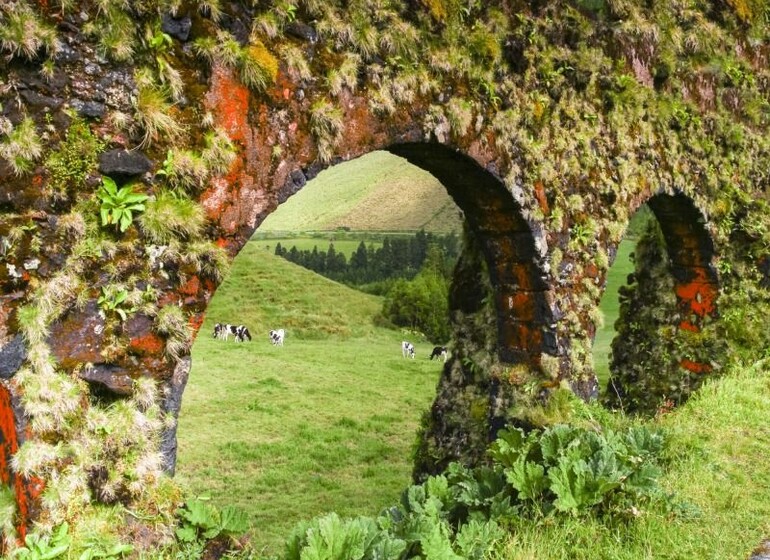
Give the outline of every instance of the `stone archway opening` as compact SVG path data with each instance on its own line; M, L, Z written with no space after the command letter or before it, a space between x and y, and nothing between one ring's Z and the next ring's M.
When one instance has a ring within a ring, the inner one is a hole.
M464 367L458 358L445 364L427 360L431 348L421 340L415 361L403 360L398 344L404 335L397 330L388 336L384 347L375 334L314 335L288 311L280 313L275 309L247 316L246 306L282 306L289 300L276 297L284 288L295 292L294 302L301 314L310 312L305 296L314 297L309 283L299 286L285 276L288 265L274 260L275 242L262 239L247 243L236 260L230 275L241 285L229 306L220 306L216 300L230 289L227 280L210 304L198 341L193 349L193 366L179 420L180 458L177 477L200 493L207 489L222 496L231 504L259 495L265 524L276 522L265 505L274 500L276 513L282 511L278 504L296 488L303 494L331 495L350 492L352 505L332 508L340 512L359 513L356 494L365 495L366 491L345 481L353 467L348 464L364 455L363 486L373 469L392 468L390 457L398 451L408 470L396 486L375 488L377 493L395 500L408 482L412 466L409 451L422 414L437 400L436 384L443 367L447 381L453 368ZM495 322L491 335L498 341L492 351L495 360L530 363L537 360L551 323L544 305L546 284L536 269L535 244L530 228L501 182L473 160L443 146L393 145L388 150L433 175L464 213L467 227L481 248L492 287ZM305 453L309 470L286 486L268 464L272 459L294 455ZM244 322L252 329L253 342L243 344L213 340L211 324L218 322ZM352 375L369 369L365 377L386 379L387 384L403 384L400 407L390 410L394 398ZM490 380L480 385L487 394L480 396L489 419L501 413L491 405L499 396L499 388ZM460 307L475 297L478 286L466 286L456 275L452 298ZM239 473L254 477L254 466L268 473L260 489L249 489L237 480ZM406 448L375 441L364 434L368 430L392 431L386 440L405 436ZM223 410L233 426L252 423L238 432L231 427L226 438L214 417L214 409ZM270 345L267 336L267 328L286 327L287 337L283 349ZM240 269L238 262L246 257L256 269L266 286L253 282L243 287L249 271ZM382 410L360 418L350 406L366 411L365 401L373 396ZM302 519L307 517L320 506L300 496ZM326 378L307 374L329 367L321 363L324 357L336 363ZM196 475L206 482L192 481L188 470L195 461L205 463ZM241 386L233 385L242 363L248 363L254 370L242 376ZM203 432L187 422L192 413L209 424ZM204 446L210 446L217 458L209 460L198 454ZM287 394L303 394L303 399L292 404ZM321 448L336 449L336 463ZM213 379L203 386L195 379L202 375ZM315 427L329 421L325 433L317 433ZM253 430L264 430L263 437L253 439ZM350 392L351 384L369 394ZM407 379L397 377L407 367ZM362 452L360 442L373 447ZM202 357L200 347L212 354ZM257 417L271 420L259 425ZM297 408L304 408L307 414L297 414ZM358 307L369 305L362 299ZM477 310L464 308L471 315ZM403 423L399 416L411 418Z
M671 194L659 193L647 200L642 220L636 220L637 234L626 285L618 288L619 303L618 318L614 325L615 337L612 342L611 359L603 399L609 405L629 412L654 413L667 410L683 402L719 364L719 355L723 349L714 329L717 317L718 278L713 264L714 246L703 216L691 199L681 193ZM620 246L620 257L629 247Z

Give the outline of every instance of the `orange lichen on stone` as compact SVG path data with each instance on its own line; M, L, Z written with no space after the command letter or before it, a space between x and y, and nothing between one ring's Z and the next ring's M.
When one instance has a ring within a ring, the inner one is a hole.
M13 472L10 465L10 459L18 450L19 446L10 390L3 385L0 385L0 482L13 488L16 500L17 509L16 526L18 537L22 543L26 535L27 527L31 522L30 511L30 504L36 501L40 495L44 486L42 480L36 477L25 478ZM0 553L4 552L0 542Z
M161 353L164 348L164 342L160 337L152 333L147 333L147 334L130 340L129 345L129 351L136 354L147 355L156 355Z
M197 294L200 288L200 279L196 276L192 276L184 285L179 288L179 292L184 295L193 296Z
M700 328L696 325L688 321L684 321L680 322L679 327L680 329L695 333L700 332Z
M248 88L235 78L229 70L221 66L215 66L211 81L211 88L206 95L207 104L214 115L218 125L224 128L231 140L245 144L249 128L248 119L248 112L250 96Z
M12 476L10 468L10 458L17 449L15 426L9 391L4 386L0 386L0 439L0 477L0 481L5 485L9 485L11 481Z
M717 286L710 282L699 280L694 281L676 286L675 290L676 294L680 301L685 303L693 313L700 317L714 314L716 310L716 299L718 295L718 291Z
M545 216L550 215L550 210L549 206L545 192L545 188L543 182L537 179L534 184L534 194L537 201L539 205Z
M188 322L189 327L192 329L193 337L196 337L200 329L205 318L205 313L196 313L198 314L193 314L189 317Z
M703 373L708 373L712 371L712 366L708 364L704 364L687 359L682 359L680 362L680 366L685 369L691 372L700 374Z
M514 293L500 294L498 307L512 318L521 321L532 321L535 317L535 312L534 299L531 292L518 291Z

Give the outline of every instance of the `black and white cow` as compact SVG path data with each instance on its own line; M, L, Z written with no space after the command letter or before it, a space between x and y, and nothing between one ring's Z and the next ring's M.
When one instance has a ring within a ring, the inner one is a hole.
M235 331L235 342L245 342L247 338L251 342L252 338L248 329L245 325L239 325Z
M275 330L272 330L268 333L272 344L276 346L283 346L285 335L284 329L279 329Z
M248 338L249 342L252 338L248 329L245 325L236 325L216 323L214 327L213 337L219 339L224 340L228 340L230 335L234 335L235 342L245 342Z
M437 346L433 348L430 358L432 361L434 358L443 358L445 364L448 356L447 347L443 346Z
M415 358L415 349L414 345L410 342L406 341L402 341L401 345L402 351L402 357L405 358L409 357L413 359Z

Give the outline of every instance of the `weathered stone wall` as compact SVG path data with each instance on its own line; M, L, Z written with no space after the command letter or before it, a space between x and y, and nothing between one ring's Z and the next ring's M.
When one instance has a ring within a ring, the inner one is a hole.
M51 491L35 516L48 525L75 518L88 503L130 503L138 513L159 508L154 489L168 482L159 473L174 470L174 424L189 368L189 347L225 269L264 218L323 168L374 150L387 149L436 175L465 214L470 241L455 276L451 303L457 355L446 365L432 411L426 418L418 469L428 473L455 459L478 461L517 398L543 398L563 381L586 399L597 394L590 352L605 277L632 212L649 200L665 231L683 328L699 329L702 317L718 318L718 286L728 301L766 305L768 151L768 38L759 16L722 5L678 10L663 2L583 7L583 3L487 2L462 12L443 2L300 2L263 9L233 1L221 12L185 2L175 6L149 1L103 11L87 2L73 9L16 1L0 14L7 30L21 13L38 43L8 36L3 40L0 166L0 354L2 358L3 482L17 484L18 526L27 525L40 485ZM103 217L106 178L148 197L123 227Z

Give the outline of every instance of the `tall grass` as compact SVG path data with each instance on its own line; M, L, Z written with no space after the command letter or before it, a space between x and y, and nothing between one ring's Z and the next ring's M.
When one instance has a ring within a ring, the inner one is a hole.
M277 552L295 522L332 510L344 515L374 515L398 499L400 493L410 482L412 446L421 414L431 403L441 365L428 359L427 343L417 342L418 359L405 361L400 354L401 333L373 327L372 318L382 305L379 299L345 288L272 255L254 241L245 247L208 309L207 318L193 348L193 365L179 420L178 479L196 495L209 495L217 505L236 504L247 511L253 523L253 537L258 546ZM215 322L245 323L255 339L249 343L214 340L211 334ZM268 341L268 329L286 328L286 346L274 347Z

